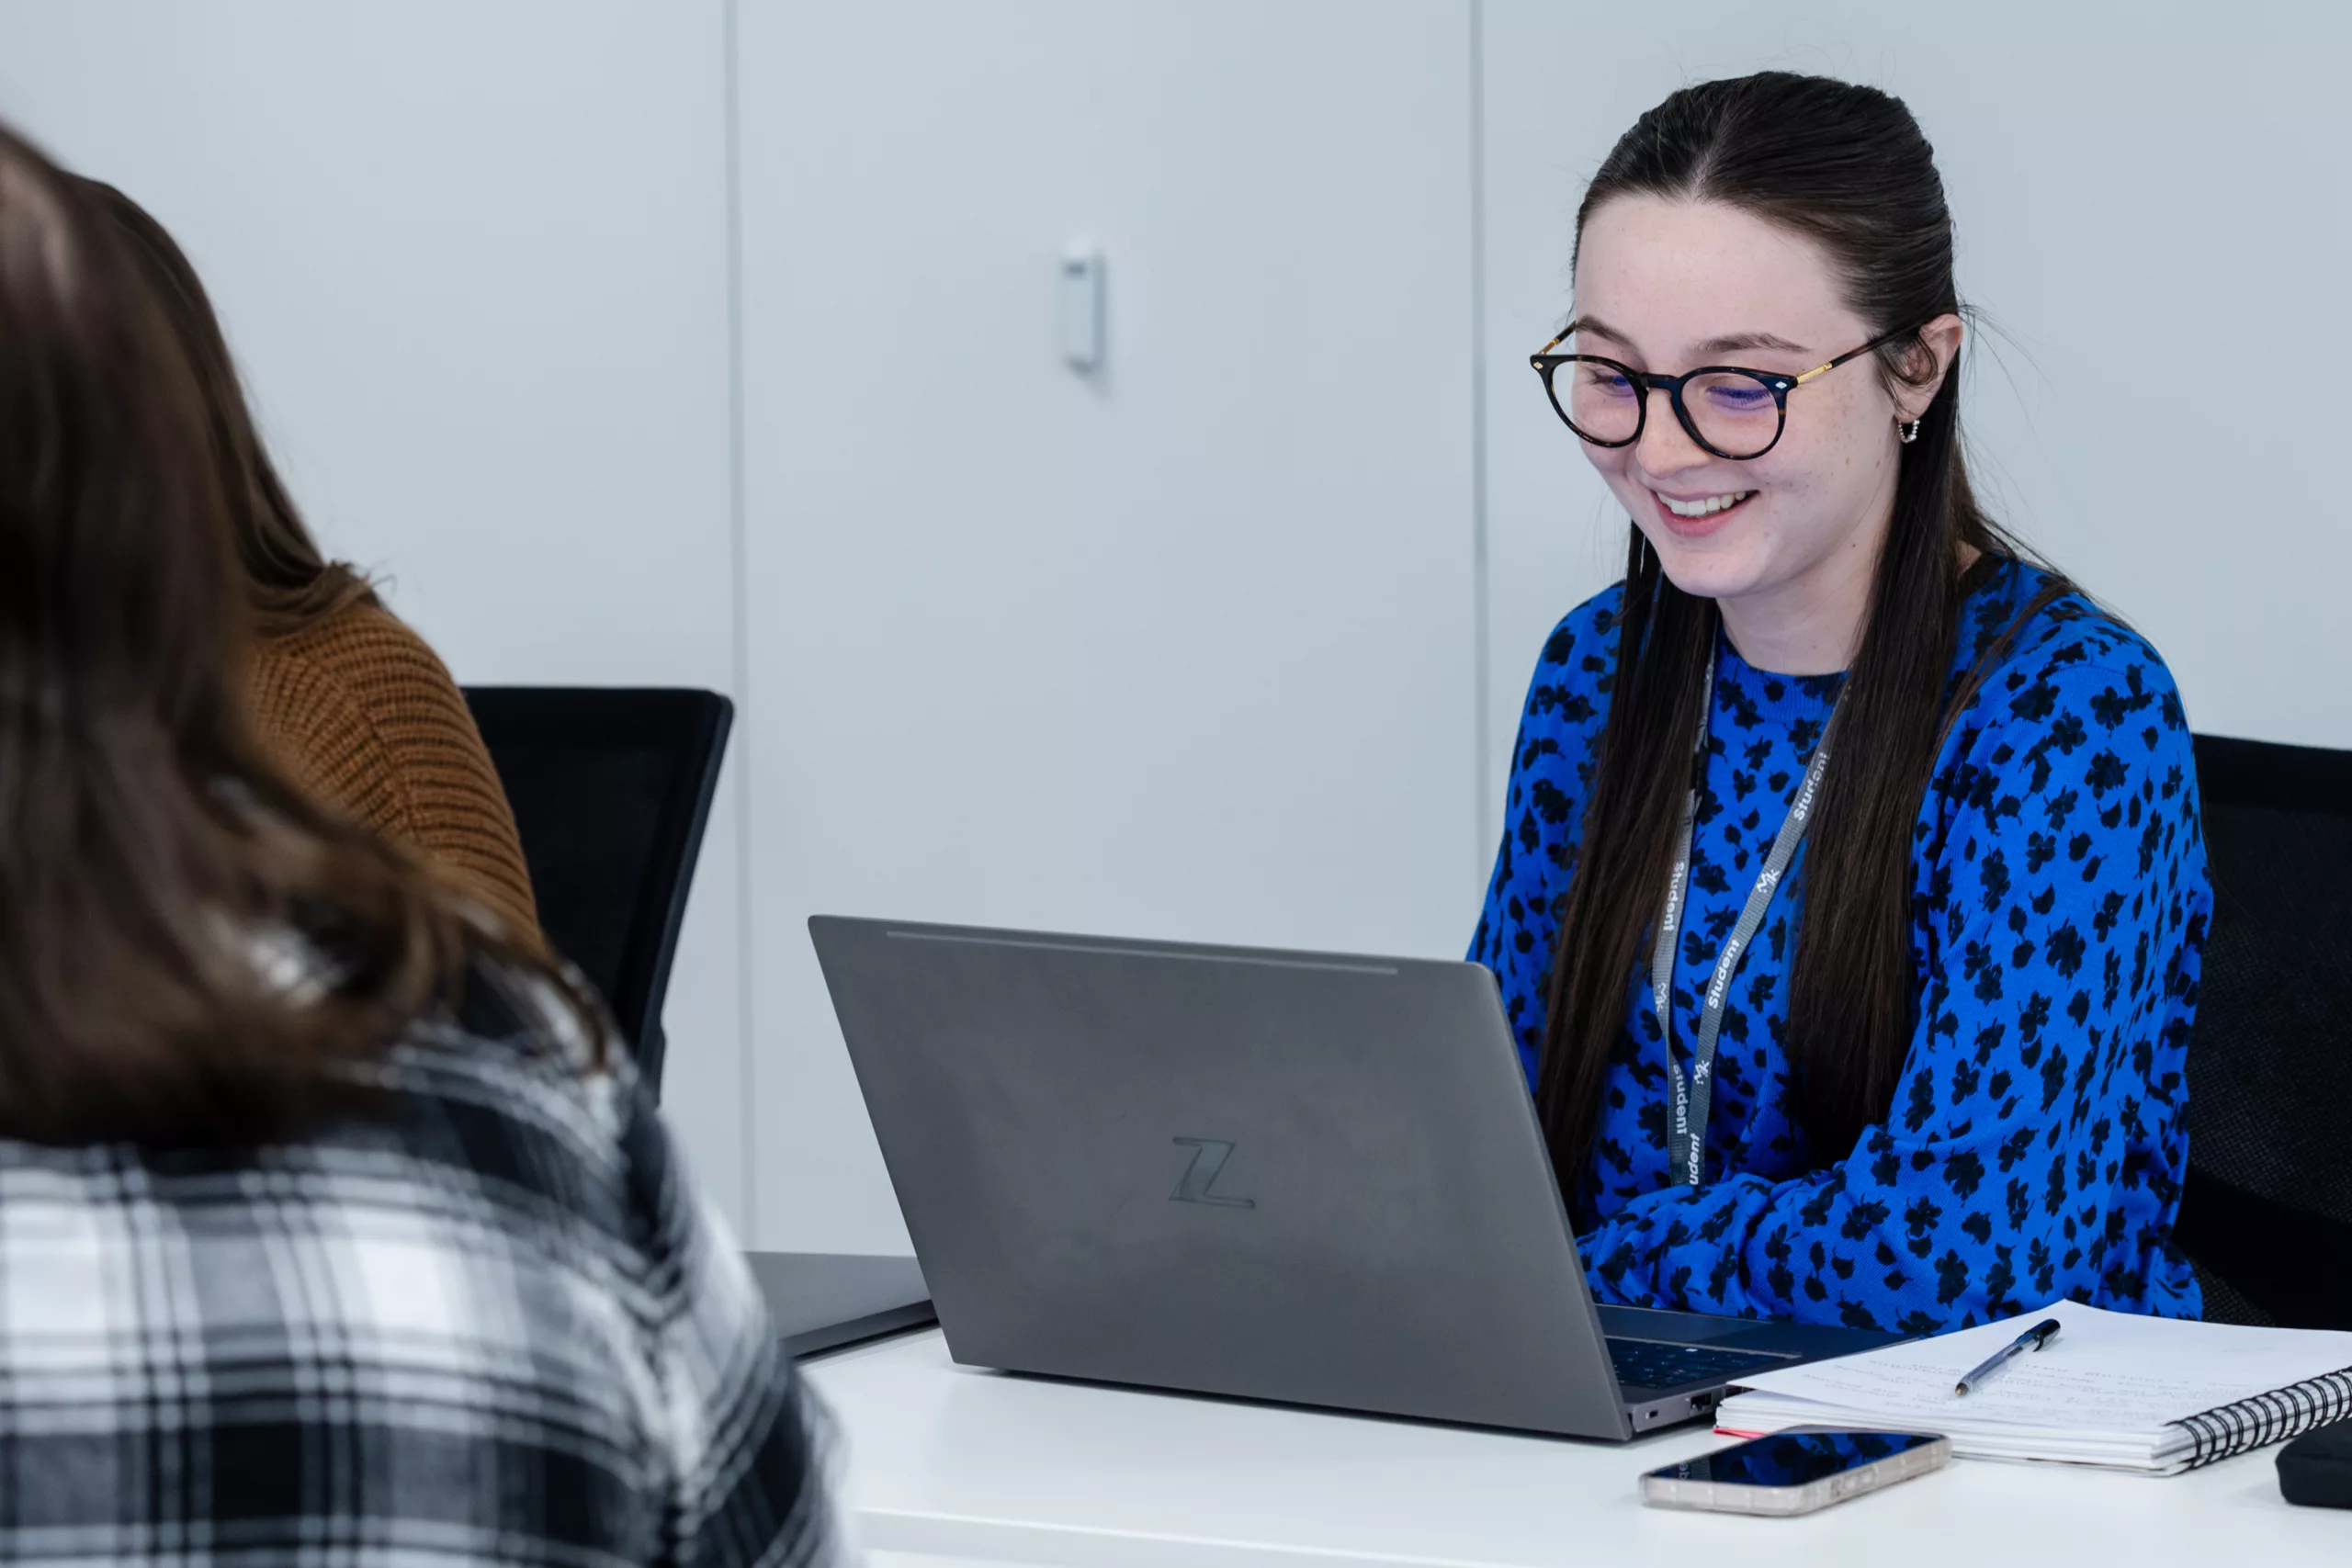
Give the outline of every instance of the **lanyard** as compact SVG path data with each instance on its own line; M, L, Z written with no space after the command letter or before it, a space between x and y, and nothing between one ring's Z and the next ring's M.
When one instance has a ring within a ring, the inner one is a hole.
M1693 840L1695 805L1706 758L1716 667L1712 654L1705 677L1691 783L1679 814L1678 852L1653 953L1652 983L1654 1005L1666 1049L1674 1098L1669 1134L1669 1169L1693 1189L1702 1184L1706 1126L1712 1098L1712 1069L1731 981L1804 836L1829 755L1829 740L1846 695L1842 689L1807 767L1802 785L1774 840L1746 906L1718 955L1702 1004L1689 1080L1674 1059L1671 996L1677 939L1685 902Z

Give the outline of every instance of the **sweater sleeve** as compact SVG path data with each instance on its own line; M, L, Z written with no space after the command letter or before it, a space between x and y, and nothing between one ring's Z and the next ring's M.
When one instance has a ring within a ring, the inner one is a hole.
M1578 844L1596 743L1604 725L1620 589L1612 587L1567 615L1549 637L1534 671L1515 742L1506 797L1504 828L1486 897L1467 957L1494 970L1529 1082L1535 1082L1546 1009L1546 989L1558 929L1560 893L1567 887Z
M322 626L256 649L249 687L256 724L270 750L317 799L377 832L413 846L512 929L532 938L539 931L533 890L509 801L459 687L428 644L390 613L363 604L340 613Z
M1938 774L1941 827L1915 905L1914 944L1922 979L1918 1021L1887 1120L1865 1129L1849 1157L1790 1180L1737 1174L1695 1190L1679 1186L1638 1196L1581 1237L1590 1277L1601 1300L1924 1332L1989 1320L2063 1296L2135 1296L2165 1259L2186 1150L2184 1060L2209 908L2189 732L2167 672L2136 640L2141 660L2062 649L1980 694ZM2190 1298L2155 1301L2155 1309L2196 1313Z
M262 644L255 651L248 692L254 725L268 752L315 801L381 835L405 836L412 817L400 777L388 763L381 738L350 689L322 662L305 655L298 641Z

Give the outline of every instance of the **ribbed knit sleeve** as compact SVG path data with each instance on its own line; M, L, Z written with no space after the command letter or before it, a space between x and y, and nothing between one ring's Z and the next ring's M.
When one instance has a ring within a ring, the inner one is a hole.
M502 919L530 937L538 930L532 888L509 803L461 693L446 667L417 634L388 611L361 603L293 636L262 641L252 660L248 696L260 735L278 761L321 801L378 832L416 848Z

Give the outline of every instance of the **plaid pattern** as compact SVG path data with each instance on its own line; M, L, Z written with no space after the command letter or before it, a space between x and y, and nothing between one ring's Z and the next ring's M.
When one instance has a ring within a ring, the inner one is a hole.
M782 1355L744 1263L685 1179L650 1099L625 1063L590 1074L578 1039L519 982L487 976L455 1022L424 1027L367 1073L384 1100L298 1145L248 1156L0 1145L0 1559L11 1562L366 1564L820 1564L843 1551L824 1491L825 1427Z

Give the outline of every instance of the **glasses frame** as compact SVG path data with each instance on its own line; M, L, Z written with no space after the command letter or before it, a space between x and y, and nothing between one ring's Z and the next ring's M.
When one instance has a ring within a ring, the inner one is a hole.
M1580 322L1573 321L1530 358L1555 413L1580 440L1610 450L1634 445L1645 431L1650 391L1665 390L1679 426L1699 447L1712 455L1731 461L1751 461L1769 453L1786 432L1788 393L1797 388L1874 350L1911 335L1914 328L1889 333L1794 376L1735 366L1704 366L1679 375L1638 371L1607 356L1549 352L1576 333ZM1778 421L1772 439L1752 453L1736 454L1723 450L1703 437L1684 400L1684 388L1696 378L1712 375L1736 375L1753 378L1772 393ZM1628 437L1613 441L1599 439L1578 428L1557 396L1554 376L1560 366L1577 363L1603 364L1624 376L1639 391L1635 428Z

